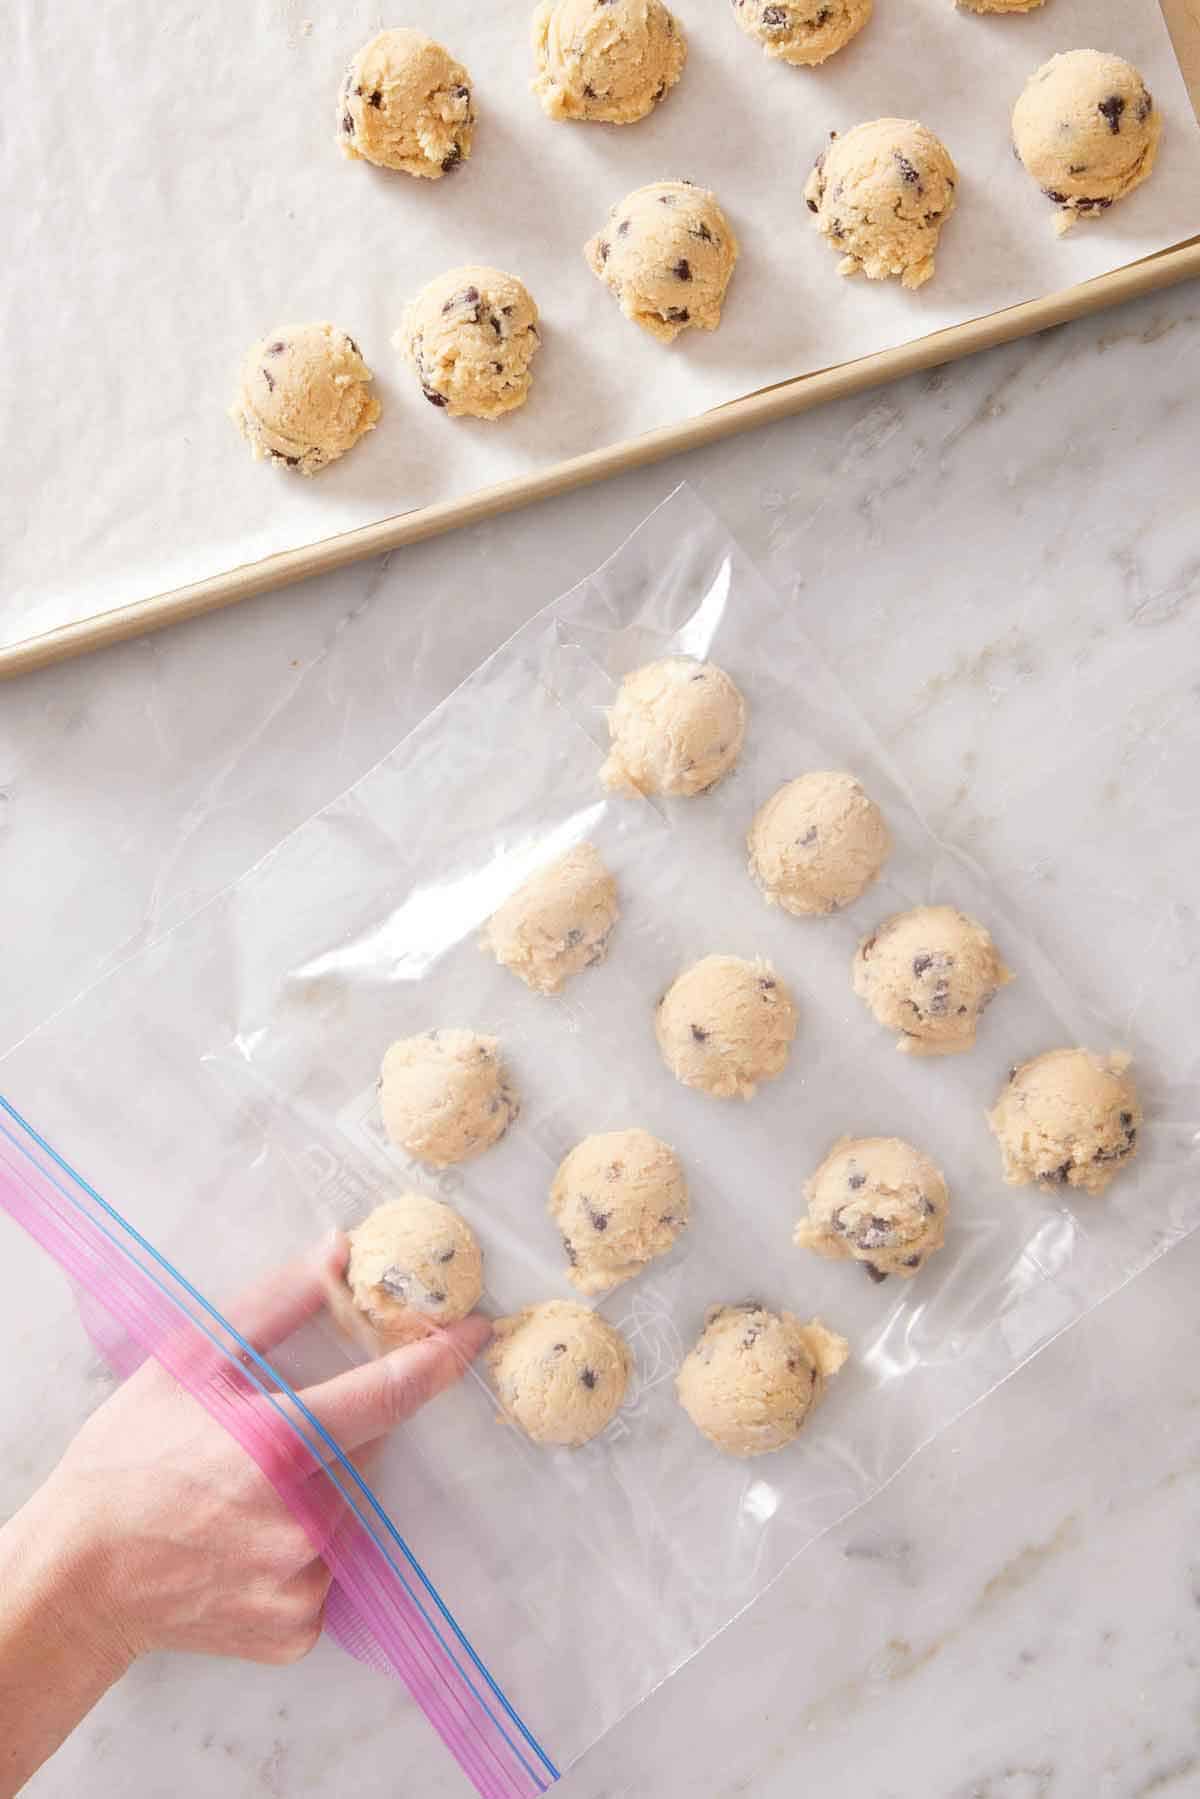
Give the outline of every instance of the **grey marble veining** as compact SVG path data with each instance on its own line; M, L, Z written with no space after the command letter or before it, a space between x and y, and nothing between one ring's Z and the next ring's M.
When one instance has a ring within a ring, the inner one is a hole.
M1200 795L1186 768L1200 768L1200 553L1196 536L1194 410L1200 354L1196 292L1184 288L704 452L0 689L0 1046L9 1044L112 965L187 915L380 755L531 612L592 566L682 477L694 483L803 612L808 633L874 722L936 829L1004 876L1058 961L1118 1024L1153 979L1150 1034L1176 1100L1196 1114L1200 1004ZM572 1799L779 1797L816 1789L847 1799L1178 1799L1200 1793L1200 1549L1200 1373L1193 1325L1200 1245L1190 1241L1138 1278L946 1432L861 1512L810 1549L759 1603L586 1757L560 1789ZM402 1692L322 1646L300 1669L273 1672L184 1659L149 1661L109 1698L30 1790L53 1796L462 1795L466 1785ZM57 1275L13 1229L0 1224L6 1382L0 1383L0 1512L16 1505L105 1387ZM1162 889L1156 942L1138 931L1149 886Z

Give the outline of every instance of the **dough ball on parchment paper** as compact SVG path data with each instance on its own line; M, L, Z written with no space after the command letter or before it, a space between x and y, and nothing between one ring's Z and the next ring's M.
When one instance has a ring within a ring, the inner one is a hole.
M871 18L874 0L732 0L733 16L743 31L757 40L768 56L796 65L810 66L822 63L850 42Z
M379 1099L384 1128L391 1141L428 1165L441 1168L471 1159L499 1140L519 1113L519 1099L495 1038L463 1029L440 1029L397 1041L390 1046L383 1059L379 1087Z
M514 892L489 920L480 939L484 948L535 991L545 994L558 994L568 979L603 959L619 911L616 884L594 845L583 842L535 873Z
M423 178L439 179L470 156L475 119L470 76L445 48L415 29L403 28L381 31L356 53L338 94L336 143L348 157Z
M927 1055L956 1053L973 1047L980 1016L1000 988L1012 979L985 927L950 905L923 906L890 917L861 941L851 965L854 989L885 1028L898 1032L897 1048L910 1054Z
M584 255L594 273L613 293L626 317L663 342L671 342L685 329L715 330L720 322L725 294L739 254L738 241L714 194L687 181L658 181L633 191L613 208L605 225L584 247Z
M599 774L605 787L639 793L693 797L710 789L735 766L744 741L746 710L742 694L728 675L714 664L681 657L670 657L642 666L624 677L608 716L611 748Z
M842 1367L848 1353L847 1342L814 1319L805 1325L788 1312L774 1313L756 1302L712 1307L698 1341L680 1367L675 1384L680 1403L698 1429L721 1450L733 1456L751 1457L779 1449L795 1439L823 1394L825 1381Z
M349 1233L350 1249L346 1273L335 1304L335 1315L346 1330L377 1352L416 1339L470 1314L482 1294L482 1259L478 1242L465 1219L449 1206L425 1194L409 1192L381 1204Z
M676 19L661 0L543 0L533 15L533 46L536 74L532 86L550 118L628 124L643 119L678 81L686 58L686 42Z
M882 118L861 124L843 135L837 135L817 159L803 194L816 226L842 258L838 272L848 276L863 274L873 280L897 276L905 288L916 289L932 277L941 228L954 209L958 175L947 147L926 127L914 119Z
M1015 106L1012 120L1013 146L1020 161L1045 194L1059 209L1055 227L1061 235L1081 217L1096 217L1141 184L1153 170L1161 131L1161 116L1138 70L1119 57L1087 48L1056 55L1032 74Z
M876 880L891 849L891 838L880 810L853 776L845 772L809 772L785 784L758 810L748 836L749 868L768 902L797 915L827 914L853 902Z
M640 1272L651 1260L668 1252L689 1219L689 1195L682 1166L675 1150L643 1129L633 1128L591 1135L575 1146L560 1164L552 1185L548 1209L560 1231L569 1264L569 1280L586 1294L606 1292Z
M354 339L330 323L281 326L250 347L241 367L230 413L257 458L280 463L308 477L346 453L379 419L381 408L370 387L373 377Z
M555 1300L526 1308L512 1316L496 1319L487 1361L503 1411L534 1443L581 1446L605 1429L622 1403L634 1361L624 1338L596 1312L576 1302Z
M1043 1053L1012 1069L1008 1081L987 1118L1000 1146L1007 1183L1036 1184L1047 1191L1066 1186L1098 1195L1135 1155L1143 1114L1127 1053L1114 1051L1105 1057L1082 1048L1062 1048Z
M759 1083L773 1078L784 1070L797 1026L796 1009L789 990L768 961L713 954L685 969L667 990L658 1004L656 1023L658 1042L667 1066L681 1083L721 1098L752 1098Z
M881 1281L891 1274L911 1279L931 1253L942 1247L949 1196L944 1176L928 1156L899 1138L843 1138L836 1142L806 1184L807 1216L795 1227L794 1242L825 1257L860 1261L874 1280Z
M515 276L486 266L468 265L448 271L425 286L408 306L392 341L416 370L425 399L454 417L465 415L492 421L525 404L532 382L531 362L540 344L537 307L527 289Z

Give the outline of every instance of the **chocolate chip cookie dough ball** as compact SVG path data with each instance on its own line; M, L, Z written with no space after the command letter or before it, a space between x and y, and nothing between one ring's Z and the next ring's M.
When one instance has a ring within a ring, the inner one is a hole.
M834 139L817 160L803 193L817 228L840 255L839 272L847 277L861 273L874 281L898 275L903 286L913 290L932 278L941 228L955 207L957 171L946 146L919 121L884 117L861 125Z
M523 405L532 382L531 362L540 344L537 307L528 291L516 277L486 266L465 266L444 273L424 287L408 307L393 341L416 370L425 399L454 417L465 415L491 421Z
M557 994L569 978L603 959L619 912L616 884L594 845L583 842L525 881L488 921L483 934L482 945L537 993Z
M532 86L549 118L628 124L643 119L678 81L686 58L686 42L677 22L662 0L545 0L533 13L533 45L536 75Z
M819 65L847 44L866 25L872 14L874 0L755 0L732 0L734 18L746 33L758 41L768 56L796 65Z
M624 315L661 341L672 342L685 328L715 330L720 322L724 297L739 254L737 240L714 194L687 181L662 181L635 190L611 210L606 226L585 245L584 253L590 267L614 294Z
M475 119L469 74L443 47L414 29L383 30L360 50L351 63L340 92L337 110L337 143L349 157L422 178L439 179L470 156Z
M346 453L378 420L382 408L369 389L373 377L353 339L330 323L281 326L251 347L242 364L230 414L249 443L255 458L278 462L308 477Z
M560 1164L552 1186L548 1210L560 1230L568 1259L570 1280L585 1294L605 1292L634 1276L654 1258L667 1253L688 1221L689 1199L683 1168L674 1150L641 1128L595 1134L581 1141Z
M1062 1048L1042 1054L1012 1070L1007 1084L987 1118L1000 1146L1007 1183L1036 1184L1046 1190L1067 1186L1099 1195L1136 1153L1142 1112L1127 1053L1100 1055L1081 1048Z
M849 1352L847 1342L814 1319L806 1325L787 1312L775 1314L758 1303L712 1307L700 1338L681 1366L675 1382L680 1403L698 1429L721 1451L739 1457L751 1457L777 1450L795 1439L823 1394L826 1380L841 1368Z
M339 1307L341 1321L365 1325L373 1348L382 1349L413 1340L470 1314L482 1294L482 1260L478 1242L466 1221L452 1208L421 1193L408 1193L380 1205L349 1234L350 1249L345 1286L356 1317L352 1322Z
M891 839L881 812L852 774L841 772L811 772L786 783L758 810L748 836L749 868L769 904L777 904L795 915L828 914L855 901L877 878L891 850Z
M1162 119L1139 72L1120 57L1082 48L1054 56L1031 76L1014 109L1012 123L1014 148L1023 165L1045 194L1059 209L1055 227L1061 235L1079 218L1100 214L1146 180L1155 163Z
M519 1113L519 1102L495 1038L460 1029L442 1029L392 1043L383 1059L379 1095L384 1127L389 1140L432 1167L442 1168L474 1158L500 1139Z
M605 787L631 792L691 797L709 790L735 766L744 741L746 709L743 696L728 674L714 664L683 657L670 657L641 667L626 676L607 715L612 748L599 774Z
M837 1141L804 1187L808 1215L795 1227L794 1242L826 1258L858 1260L876 1282L892 1274L911 1279L931 1254L942 1247L949 1195L943 1174L931 1160L910 1144L897 1138L846 1138Z
M954 1054L974 1046L979 1018L1000 987L1012 979L985 927L951 906L923 906L887 919L861 942L853 960L853 989L865 1001L881 1025L899 1033L897 1048L914 1055Z
M668 1068L682 1084L721 1098L752 1098L759 1083L776 1077L786 1065L797 1026L796 1010L790 993L769 962L714 954L692 965L678 977L659 1002L656 1021L658 1043Z
M513 1316L496 1320L487 1360L504 1413L535 1443L581 1446L602 1432L622 1404L634 1360L622 1336L599 1315L581 1304L557 1300L526 1308Z

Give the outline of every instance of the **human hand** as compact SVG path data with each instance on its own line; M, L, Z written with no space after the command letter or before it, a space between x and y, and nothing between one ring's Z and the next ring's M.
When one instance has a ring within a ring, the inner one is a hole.
M90 1635L95 1653L117 1670L150 1649L180 1649L280 1664L298 1660L317 1642L330 1578L307 1532L245 1449L157 1363L147 1363L91 1416L30 1508L43 1542L60 1544L72 1567L72 1629ZM417 1344L407 1345L304 1391L300 1396L324 1429L354 1460L458 1377L491 1334L485 1319L475 1315ZM264 1355L319 1309L327 1286L343 1271L348 1246L340 1237L321 1252L264 1283L226 1314L249 1343ZM242 1402L267 1410L267 1402L248 1391ZM328 1485L315 1471L306 1479Z

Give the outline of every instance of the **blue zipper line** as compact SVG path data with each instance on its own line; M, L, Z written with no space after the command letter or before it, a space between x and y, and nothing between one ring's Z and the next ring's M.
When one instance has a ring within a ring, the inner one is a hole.
M463 1632L385 1509L337 1444L287 1382L222 1315L143 1235L117 1212L0 1094L0 1107L73 1180L174 1280L192 1297L290 1399L358 1487L400 1549L464 1651L504 1711L555 1782L562 1775L513 1706ZM491 1713L399 1568L372 1531L371 1535L441 1646L481 1705ZM521 1765L541 1784L541 1779L493 1715L494 1722ZM295 1427L274 1396L255 1379L254 1384L294 1432ZM192 1319L205 1336L230 1363L235 1359L202 1323ZM179 1305L168 1287L149 1270L142 1270L175 1305ZM0 1132L23 1154L21 1143L0 1125ZM79 1203L56 1182L52 1183L70 1205ZM121 1249L120 1242L95 1220L107 1239ZM355 1515L370 1529L355 1506ZM239 1362L239 1372L250 1372Z

